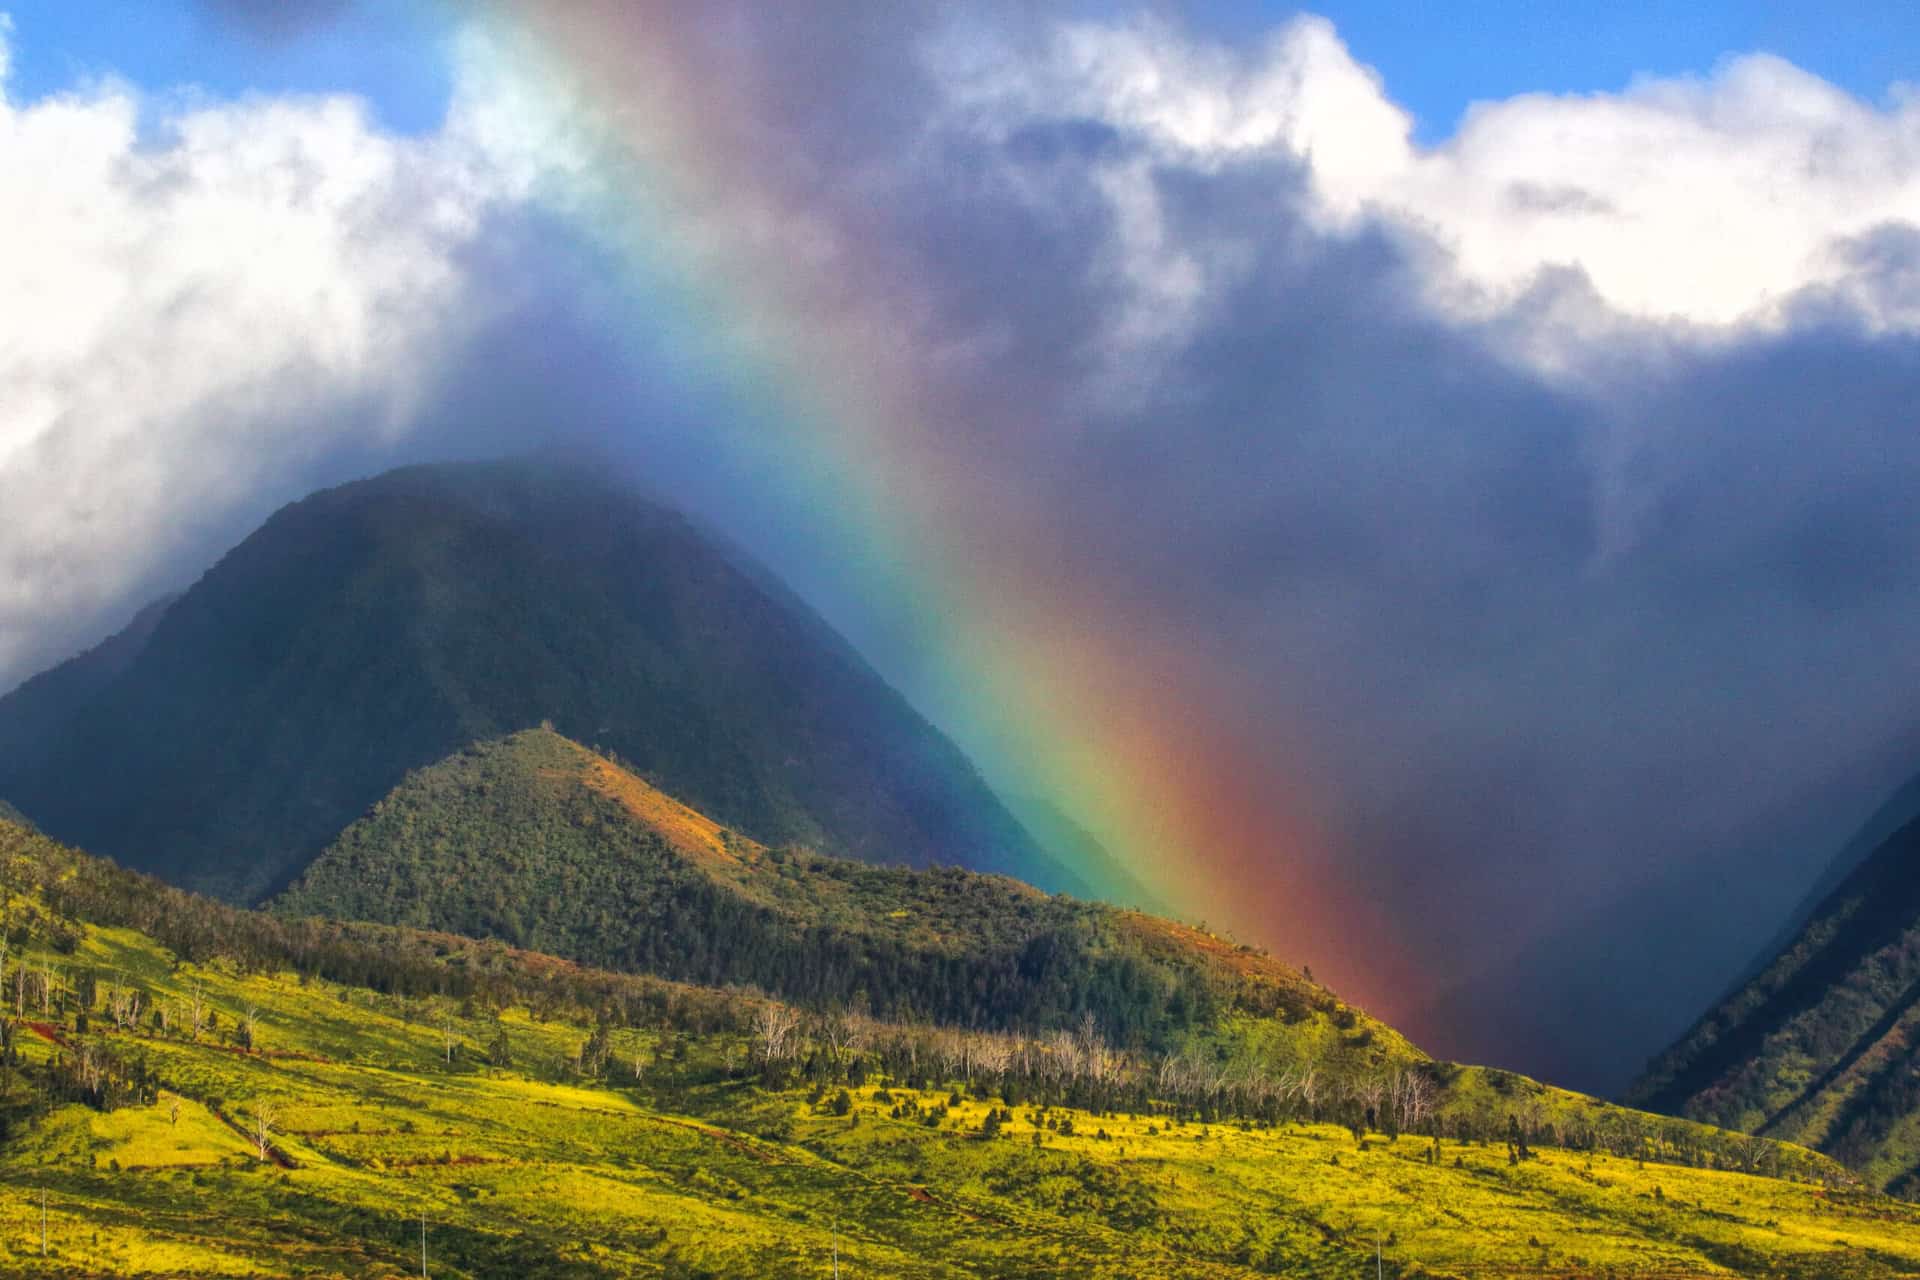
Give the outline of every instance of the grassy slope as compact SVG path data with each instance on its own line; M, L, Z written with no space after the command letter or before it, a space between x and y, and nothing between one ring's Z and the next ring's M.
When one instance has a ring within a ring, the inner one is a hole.
M417 1266L419 1215L425 1214L433 1275L827 1275L836 1240L844 1275L1354 1276L1380 1238L1389 1274L1891 1276L1920 1270L1920 1210L1875 1197L1831 1194L1811 1185L1557 1152L1513 1168L1500 1148L1446 1142L1431 1165L1422 1140L1356 1142L1332 1125L1244 1129L1080 1114L1065 1138L1021 1107L1000 1140L975 1137L988 1103L964 1101L939 1128L891 1117L868 1083L849 1117L830 1116L797 1091L768 1091L729 1078L720 1063L741 1051L737 1038L622 1028L613 1033L617 1069L608 1083L585 1085L560 1078L587 1030L566 1017L534 1022L522 1007L491 1014L276 974L239 975L226 965L185 966L133 931L88 926L71 955L38 957L118 973L160 995L203 983L227 1025L249 1004L260 1008L259 1053L241 1054L213 1038L103 1037L147 1056L168 1084L158 1103L101 1114L73 1104L46 1114L0 1150L0 1268L10 1274L407 1275ZM220 1115L244 1122L262 1100L279 1108L276 1144L292 1168L262 1162ZM478 1051L504 1026L514 1042L516 1070L484 1068ZM52 1256L38 1258L40 1193L46 1192ZM57 1050L30 1032L22 1042L32 1060ZM460 1048L447 1065L442 1023L452 1025ZM931 1107L945 1090L912 1095Z
M1813 1146L1845 1161L1874 1184L1908 1195L1920 1185L1920 956L1920 822L1897 829L1821 903L1803 929L1751 981L1702 1018L1682 1039L1653 1062L1628 1096L1633 1103Z
M1116 1039L1160 1046L1222 1007L1284 1014L1303 1036L1332 1023L1369 1033L1378 1052L1398 1059L1418 1056L1405 1040L1267 954L1139 913L1044 894L1011 879L952 870L914 871L763 847L682 806L622 768L551 731L533 730L473 747L411 777L350 829L273 905L279 912L381 921L490 937L592 963L702 982L749 982L793 998L846 999L859 991L883 1017L914 1011L971 1025L1028 1026L1065 1021L1092 1007Z

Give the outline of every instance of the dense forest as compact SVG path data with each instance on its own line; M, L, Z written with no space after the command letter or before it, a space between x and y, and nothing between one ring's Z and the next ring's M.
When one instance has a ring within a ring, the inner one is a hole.
M1263 954L1136 913L1041 892L1011 879L946 868L919 871L763 846L703 818L648 786L630 770L549 730L531 730L473 747L412 776L349 829L272 905L275 913L382 921L504 941L587 963L710 985L750 985L801 1003L865 1008L877 1017L1006 1030L1068 1025L1089 1014L1107 1039L1130 1047L1163 1048L1230 1012L1362 1026L1386 1045L1400 1040L1297 972Z

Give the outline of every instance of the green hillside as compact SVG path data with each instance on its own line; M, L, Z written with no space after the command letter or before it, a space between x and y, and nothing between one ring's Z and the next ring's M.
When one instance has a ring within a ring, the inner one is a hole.
M759 569L670 509L582 468L506 462L413 467L315 494L278 512L188 590L108 644L0 698L0 792L49 833L196 888L248 903L283 887L341 830L413 770L478 741L550 720L570 736L614 750L672 793L769 843L807 842L865 860L1015 871L1063 888L1076 883L1033 844L960 753L817 617Z
M11 826L0 826L9 1005L0 1092L0 1271L24 1275L417 1275L423 1234L432 1276L894 1276L1354 1276L1377 1264L1383 1275L1892 1277L1920 1270L1920 1209L1847 1187L1843 1173L1815 1155L1570 1096L1502 1073L1351 1057L1353 1035L1310 1051L1233 1018L1165 1054L1126 1053L1085 1027L1008 1036L797 1010L755 996L602 973L495 945L389 927L284 920L193 898Z
M1363 1028L1384 1052L1412 1054L1402 1039L1271 957L1141 913L1044 894L1015 880L952 869L918 871L764 847L682 806L622 767L548 730L532 730L473 747L411 776L349 829L272 906L277 913L387 922L492 938L602 966L712 984L750 984L795 1000L862 1004L880 1017L919 1015L962 1025L1005 1028L1063 1025L1091 1012L1105 1033L1124 1043L1160 1047L1228 1012L1281 1017L1296 1026Z
M3 799L0 799L0 823L11 823L22 826L28 826L32 825L27 819Z
M1803 927L1754 978L1716 1007L1652 1064L1628 1095L1632 1103L1817 1147L1858 1170L1869 1183L1908 1196L1920 1191L1920 821L1909 821L1886 836L1813 911Z

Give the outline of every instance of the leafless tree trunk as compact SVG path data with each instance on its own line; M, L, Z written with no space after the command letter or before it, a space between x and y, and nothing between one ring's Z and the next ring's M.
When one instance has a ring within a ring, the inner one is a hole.
M186 1007L192 1038L198 1040L206 1026L208 1009L204 988L198 981L190 986L186 999Z
M272 1127L277 1119L277 1108L270 1103L264 1102L255 1102L253 1109L254 1122L253 1133L259 1161L264 1162L271 1160L271 1138L273 1134Z
M756 1043L756 1053L763 1065L769 1065L785 1061L794 1051L794 1039L799 1023L799 1016L792 1008L769 1000L757 1012L753 1026Z
M127 1031L137 1028L138 1020L143 1000L142 993L135 988L127 987L116 981L108 995L108 1010L117 1029Z

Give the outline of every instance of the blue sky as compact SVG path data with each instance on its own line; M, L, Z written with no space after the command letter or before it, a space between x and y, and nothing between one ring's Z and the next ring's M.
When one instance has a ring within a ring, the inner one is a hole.
M1846 4L1704 3L1684 6L1604 5L1493 0L1467 5L1412 5L1386 0L1339 0L1308 8L1332 19L1355 55L1383 73L1391 97L1415 114L1419 138L1430 143L1448 136L1471 102L1530 92L1589 92L1621 89L1636 75L1706 72L1729 53L1773 52L1870 101L1880 102L1896 81L1920 81L1920 10L1909 0L1853 0ZM315 4L316 19L288 24L231 18L247 0L181 3L86 3L79 0L0 0L16 24L12 96L28 101L109 71L151 89L193 84L216 94L347 91L368 97L383 125L409 133L430 127L440 119L450 85L443 45L451 26L450 9L427 3ZM1195 26L1230 39L1249 39L1302 10L1277 0L1218 0L1183 8Z
M1588 92L1621 89L1637 74L1670 75L1709 71L1722 56L1749 52L1773 52L1867 100L1879 102L1893 82L1920 80L1920 9L1909 0L1859 0L1830 4L1708 2L1684 5L1565 3L1487 0L1468 5L1410 4L1379 0L1342 0L1310 8L1332 19L1357 57L1382 71L1391 97L1414 112L1420 137L1429 142L1449 134L1468 103L1529 92ZM1269 1L1220 10L1228 29L1250 32L1299 10L1296 6Z
M314 6L318 17L290 25L232 18L246 0L217 3L61 0L0 0L0 9L13 17L13 60L9 96L27 102L103 75L113 75L153 90L193 85L216 95L349 92L369 99L382 125L407 133L431 128L443 117L451 76L442 48L449 29L440 5L401 3Z

